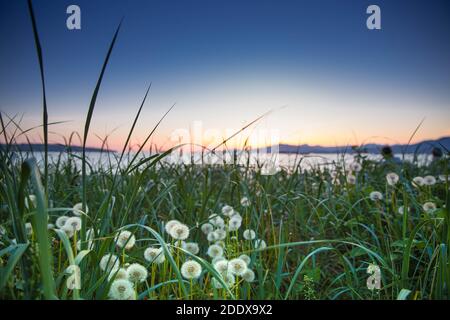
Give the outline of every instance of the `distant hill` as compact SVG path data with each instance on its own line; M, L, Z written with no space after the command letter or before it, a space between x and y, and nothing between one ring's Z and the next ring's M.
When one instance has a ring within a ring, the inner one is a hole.
M401 144L390 145L394 153L430 153L433 148L437 147L441 148L444 153L449 152L450 148L450 137L444 137L436 140L426 140L419 143L409 145ZM302 154L315 153L355 153L351 146L345 146L327 147L316 145L311 146L307 144L298 145L280 144L279 149L279 153L298 153ZM380 149L386 144L368 144L361 147L367 153L371 153L376 154L380 153ZM267 150L271 150L270 146Z
M10 150L17 151L28 152L32 151L37 152L44 152L44 144L27 144L15 144L10 146ZM61 152L70 150L72 152L82 152L82 146L74 146L68 147L64 145L60 144L48 144L48 152ZM86 152L116 152L113 150L109 150L92 147L86 147ZM6 149L6 144L0 144L0 149Z

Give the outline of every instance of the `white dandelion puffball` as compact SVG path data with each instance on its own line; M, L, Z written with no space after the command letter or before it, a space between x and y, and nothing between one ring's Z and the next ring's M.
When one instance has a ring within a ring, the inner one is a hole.
M106 271L114 270L119 268L119 259L116 255L110 254L105 254L101 259L99 265L101 269L101 270Z
M87 215L89 211L89 209L87 205L86 206L86 210L84 213L83 208L83 204L81 203L76 203L73 207L74 210L72 211L74 215L79 216L81 216L83 213Z
M186 242L182 240L178 240L173 243L174 247L178 248L182 248L184 249L186 245Z
M254 245L255 249L265 249L267 246L265 241L261 239L257 239L256 241L255 239Z
M195 279L199 277L201 275L202 269L201 265L197 262L192 260L187 260L189 261L184 262L181 268L181 273L184 278L189 279Z
M171 228L169 233L172 238L176 240L184 240L188 238L189 234L189 227L183 224L179 223L177 224L176 224Z
M212 266L213 265L218 262L223 260L227 260L224 258L226 257L220 256L219 257L213 258L211 264L212 262Z
M223 240L219 240L215 242L215 244L221 246L223 248L225 248L226 245L224 241Z
M216 214L214 214L209 216L209 221L213 226L218 228L223 227L225 223L222 217L221 217Z
M354 163L351 163L349 167L351 171L358 172L360 172L362 170L362 166L361 164L357 162L352 162Z
M50 223L51 224L47 224L47 228L48 230L52 230L55 229L55 225Z
M238 258L244 261L247 265L248 266L249 266L251 262L251 258L247 255L245 254L243 254L238 257Z
M67 219L63 227L65 229L72 230L73 232L81 230L81 218L77 217L71 217Z
M239 258L237 258L230 260L228 263L228 271L232 273L233 274L240 276L247 270L247 265L245 261Z
M217 234L217 239L220 240L224 240L226 237L226 231L222 229L216 229L215 232L216 236Z
M165 226L165 231L169 234L170 234L170 230L173 229L171 228L178 224L181 224L181 222L177 220L171 220L167 222Z
M218 261L213 264L215 270L222 274L228 271L228 261L225 259L223 259Z
M197 255L199 252L200 251L199 246L197 243L193 242L189 242L185 244L184 249L189 252L195 255Z
M428 186L432 186L432 185L436 184L436 178L434 176L428 175L423 178L424 184Z
M214 244L213 244L211 245L210 245L207 251L208 256L209 256L212 258L220 257L224 255L223 254L224 251L222 247L218 245Z
M436 209L436 205L432 202L428 202L424 203L422 207L423 207L423 210L427 213L433 213Z
M134 235L129 231L127 230L123 230L118 233L115 238L116 245L121 248L123 248L127 250L129 250L135 245L136 239Z
M381 192L377 191L372 191L374 192L371 192L369 196L372 201L378 201L383 199L383 196Z
M444 175L439 175L439 177L438 177L441 182L445 182L448 181L450 176Z
M110 289L109 294L108 294L111 299L118 300L134 300L136 299L135 295L135 291L132 283L129 281L125 279L119 279L112 282Z
M144 282L146 279L148 275L148 273L145 267L137 263L134 263L129 266L128 267L126 271L127 271L128 280L134 283L140 282Z
M61 216L57 218L55 223L58 228L63 228L65 224L65 223L69 217L67 216Z
M243 207L249 207L251 203L250 204L250 200L246 197L242 197L242 200L241 198L240 202Z
M255 274L251 269L247 269L242 275L242 279L243 277L244 281L249 282L253 282L255 279Z
M165 261L165 256L163 250L163 248L158 248L148 247L144 252L144 256L145 260L151 263L161 264L162 263Z
M228 230L231 231L237 231L240 227L242 223L242 218L236 218L233 216L229 221L228 226Z
M224 272L226 273L221 274L221 278L225 284L229 287L233 286L235 283L235 279L234 275L228 272ZM219 280L214 277L213 276L212 283L213 287L217 289L219 289L223 288L223 287Z
M423 186L424 184L425 183L423 178L419 176L418 176L414 178L413 178L412 182L414 186L419 187Z
M405 210L404 206L400 206L398 209L398 213L401 215L403 215L405 211Z
M254 230L250 229L246 229L245 231L244 229L243 236L245 240L254 240L256 238L256 234Z
M206 235L207 235L214 230L214 226L210 223L206 223L201 226L201 231Z
M66 228L63 226L64 227L57 229L60 230L65 233L68 238L72 238L74 234L74 232L72 228Z
M211 232L207 235L207 239L209 242L213 242L219 240L219 235L214 231L215 232Z
M397 184L399 180L399 177L396 173L392 172L390 174L389 172L386 176L387 183L391 186L393 186Z
M354 185L355 183L356 185L356 176L352 175L353 174L348 174L346 179L348 184Z
M108 281L115 280L123 279L127 279L128 277L126 270L123 268L121 268L111 271L108 277Z
M27 235L30 236L34 233L33 232L32 224L28 222L29 223L25 223L25 230Z
M230 217L234 214L234 210L233 207L229 206L230 205L226 205L222 207L222 211L221 209L223 215Z

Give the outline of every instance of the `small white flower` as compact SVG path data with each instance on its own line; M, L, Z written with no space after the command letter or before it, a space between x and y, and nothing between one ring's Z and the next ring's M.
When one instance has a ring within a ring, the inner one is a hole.
M419 176L418 176L414 178L413 178L412 182L415 187L420 187L424 185L424 183L425 183L423 178Z
M207 249L207 253L211 258L215 258L218 257L223 256L223 251L224 251L222 247L218 245L212 244L214 245L209 246L208 251Z
M393 186L397 184L399 180L399 176L395 173L391 172L392 173L388 173L386 176L387 183L391 186Z
M73 207L74 210L72 211L74 215L79 216L81 216L83 213L87 215L89 213L89 209L87 205L86 206L86 212L83 212L83 204L81 203L76 203Z
M167 222L165 226L165 231L169 234L170 234L170 230L173 229L171 228L178 224L181 224L181 222L177 220L171 220Z
M247 269L242 275L242 279L243 277L244 281L249 282L253 282L255 279L255 274L251 269Z
M247 207L251 205L249 204L251 204L249 199L246 197L242 197L242 200L241 198L240 202L243 207Z
M67 219L63 227L63 229L65 229L72 230L73 232L81 230L81 219L78 217L71 217Z
M223 240L219 240L215 242L215 244L221 246L223 248L225 248L226 245L224 241Z
M222 217L221 217L216 214L214 214L209 216L209 222L214 226L217 228L219 228L223 227L225 223Z
M218 261L213 264L214 268L220 273L224 273L228 271L228 261L225 259L223 259Z
M226 260L223 256L220 256L212 259L212 265L213 265L219 261Z
M109 293L109 297L112 299L119 300L135 300L136 298L134 289L133 284L129 281L125 279L119 279L112 282Z
M199 277L201 275L202 269L201 265L197 262L192 260L187 260L189 261L184 262L182 266L181 267L181 273L184 278L189 279L195 279Z
M372 191L374 192L371 192L369 196L372 201L378 201L383 199L383 197L382 193L377 191Z
M125 248L126 250L130 250L135 244L136 240L135 236L129 231L127 230L123 230L118 233L115 238L116 245L121 248Z
M58 228L63 228L65 224L65 223L69 217L67 216L61 216L57 218L55 223Z
M176 224L171 228L169 233L171 237L177 240L184 240L188 238L189 234L189 227L183 224L179 223L177 224Z
M353 185L356 184L356 176L355 176L352 174L348 174L346 179L348 184L349 184Z
M224 240L226 237L226 231L222 229L216 229L215 232L216 236L217 234L217 239L220 240Z
M428 175L423 178L424 184L428 186L432 186L432 185L436 184L436 178L434 176Z
M228 272L226 272L220 275L223 281L229 287L233 286L235 283L235 279L234 275ZM217 280L214 276L212 279L212 284L214 288L219 289L223 288L223 287L219 280Z
M214 230L214 226L210 223L206 223L201 226L201 231L206 235L207 235Z
M265 241L261 239L257 239L256 241L255 239L254 245L255 249L263 249L267 247L266 243Z
M246 229L243 233L243 236L245 240L254 240L256 238L256 234L254 230L250 229Z
M233 274L240 276L247 270L247 265L245 261L239 258L237 258L230 260L228 263L228 270Z
M222 207L222 214L226 216L230 217L234 214L234 210L233 207L232 207L228 205L224 205L226 206Z
M64 226L61 228L57 230L59 230L63 231L66 235L68 238L72 238L74 234L74 232L72 228L65 228Z
M350 167L350 170L356 172L360 172L362 170L362 166L361 164L357 162L352 162L354 163L351 163L349 167Z
M148 273L145 267L137 263L132 263L127 269L127 274L128 280L134 283L140 282L144 282L148 275Z
M123 268L118 268L120 269L113 270L113 271L109 273L108 280L108 281L115 280L123 279L127 279L128 277L126 270Z
M439 175L439 179L441 182L445 182L448 181L450 176L444 175Z
M427 202L423 204L423 210L427 213L433 213L436 209L436 205L432 202Z
M114 270L118 268L119 268L119 259L116 255L110 254L105 254L101 259L99 265L101 269L101 270L106 271Z
M199 252L200 251L199 246L197 243L193 242L189 242L185 244L184 249L189 252L195 255L197 255Z
M251 262L251 258L247 255L245 254L243 254L238 257L238 258L244 261L247 265L248 266L249 266Z
M151 263L161 264L162 263L165 261L165 256L163 252L163 248L156 248L148 247L144 252L144 259Z
M398 209L398 213L401 215L403 215L405 211L405 210L404 206L400 206ZM406 210L409 212L409 209Z
M239 218L233 216L229 221L228 226L228 230L231 231L235 231L239 229L242 223L242 218L239 217Z
M219 240L219 234L218 236L217 232L213 231L215 232L211 232L207 235L207 239L209 242L213 242Z

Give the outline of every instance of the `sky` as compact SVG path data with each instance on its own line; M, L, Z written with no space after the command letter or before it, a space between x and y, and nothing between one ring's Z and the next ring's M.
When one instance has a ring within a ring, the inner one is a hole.
M261 145L273 142L318 144L331 146L372 142L385 143L407 142L417 125L425 118L424 123L412 141L450 136L450 5L449 1L312 0L306 1L226 0L188 0L56 1L34 0L33 4L43 51L50 122L67 121L50 127L50 142L61 143L74 131L82 133L90 100L108 47L119 21L125 18L104 77L93 116L88 144L97 147L101 138L109 135L110 148L121 149L148 85L153 84L131 141L134 146L142 142L163 114L175 103L174 108L164 120L150 141L164 149L185 138L211 146L235 132L269 110L274 111L229 142L238 146L250 135L258 133L251 144ZM0 111L20 122L23 129L42 124L42 97L38 63L26 0L0 0ZM73 3L81 8L81 30L69 30L66 26L66 8ZM381 8L381 30L368 30L366 8L373 3ZM42 129L29 131L30 141L41 141Z

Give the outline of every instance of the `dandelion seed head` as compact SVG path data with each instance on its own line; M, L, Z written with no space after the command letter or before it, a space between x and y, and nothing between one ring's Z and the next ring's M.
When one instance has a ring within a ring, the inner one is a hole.
M184 278L189 279L195 279L199 277L201 275L202 269L201 265L197 262L192 260L187 260L189 261L184 262L181 267L181 273Z
M427 213L433 213L436 209L437 208L435 203L431 202L427 202L425 203L424 203L422 207L423 207L423 210Z
M432 186L432 185L436 184L436 178L434 176L428 175L429 176L425 176L423 179L424 184L428 186Z
M125 279L120 279L113 281L110 288L109 295L110 298L116 300L133 300L136 298L134 289L133 284L129 281Z
M176 224L171 228L169 233L172 238L178 240L184 240L188 238L189 234L189 227L183 224L179 223L177 224Z
M81 218L77 217L71 217L67 219L63 227L64 229L68 229L73 231L73 232L81 230L81 226L82 222L81 223Z
M267 247L267 246L265 241L261 239L258 239L254 241L254 245L255 249L263 249Z
M127 250L129 250L135 245L136 239L135 237L130 231L126 230L122 230L117 234L115 238L116 244L118 247L123 248Z
M372 191L374 192L371 192L369 196L372 201L379 201L383 199L383 196L381 192L377 191Z
M241 205L244 207L249 207L251 203L250 204L250 200L246 197L242 197L240 201Z
M216 270L220 273L224 273L228 271L228 262L225 258L214 263L213 265L215 269Z
M112 254L105 254L101 259L99 265L101 269L101 270L106 271L114 270L119 268L119 259L116 255Z
M145 267L137 263L133 263L126 269L127 273L128 280L132 282L133 283L144 282L148 275L148 273Z
M163 252L163 248L158 248L148 247L144 252L144 259L149 262L152 263L160 264L164 262L165 260L165 256Z
M235 258L235 259L230 260L228 264L228 271L232 273L233 274L240 276L247 270L247 265L245 261L239 258Z
M181 222L177 220L171 220L167 222L165 226L165 229L168 234L170 234L170 230L173 229L171 228L178 224L181 224Z
M245 254L243 254L238 257L238 258L242 260L246 263L247 266L249 266L251 262L251 258L247 255Z
M399 180L399 177L396 173L392 172L390 174L389 172L386 176L387 183L391 186L393 186L397 184Z
M89 209L87 205L86 206L86 210L84 213L83 210L83 204L81 203L76 203L73 207L74 211L72 211L74 215L79 216L81 216L83 212L84 214L85 212L86 216L89 212Z
M66 216L61 216L57 218L55 223L57 227L61 229L62 228L63 228L68 218L70 217Z
M188 242L187 244L186 242L184 249L189 252L195 255L197 255L199 252L200 251L199 246L197 243L193 242Z
M212 258L214 258L222 256L224 251L222 247L218 245L214 244L213 244L211 245L210 245L207 251L207 254Z
M214 230L214 226L210 223L206 223L201 226L201 231L206 235L207 235Z
M419 176L416 176L418 177L413 178L412 183L415 187L420 187L424 185L425 183L423 178Z
M234 214L234 210L233 207L229 206L230 205L226 205L222 207L222 211L221 209L223 215L230 217Z
M254 281L255 279L255 274L251 269L247 269L242 275L242 279L243 277L244 281L249 282L249 283Z
M244 229L243 236L245 240L254 240L256 238L256 234L254 230L250 229L246 229L245 231Z

